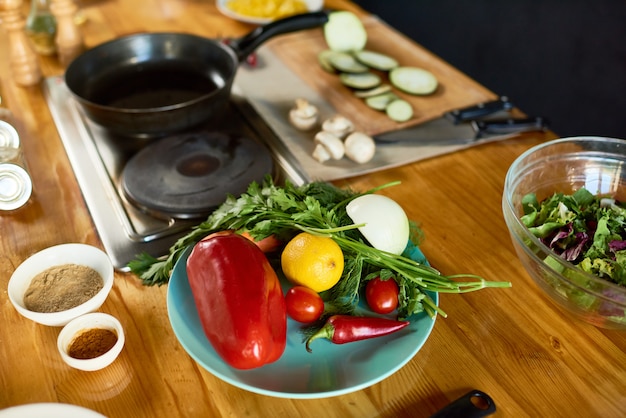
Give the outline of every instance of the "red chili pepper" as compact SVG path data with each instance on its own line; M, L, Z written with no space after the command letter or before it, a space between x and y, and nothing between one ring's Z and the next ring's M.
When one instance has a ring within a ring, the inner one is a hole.
M210 235L195 245L187 261L187 272L189 282L204 332L217 353L229 365L238 369L247 369L256 368L275 361L283 354L286 344L286 306L278 278L263 252L253 243L240 235L229 231Z
M400 321L379 317L368 317L344 315L334 315L329 317L323 327L306 340L306 350L311 353L310 344L313 340L320 338L325 338L336 344L341 344L378 337L390 334L399 330L409 325L410 321Z

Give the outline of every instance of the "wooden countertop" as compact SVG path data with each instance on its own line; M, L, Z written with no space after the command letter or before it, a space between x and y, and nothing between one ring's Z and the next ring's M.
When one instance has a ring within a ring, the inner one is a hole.
M363 190L399 179L404 185L385 190L407 210L409 217L421 223L426 238L422 248L432 263L445 274L471 272L487 278L512 281L512 289L485 290L465 295L442 295L440 304L449 318L438 318L428 342L406 366L378 384L350 394L317 400L290 400L254 394L225 383L199 366L182 348L170 328L166 306L166 287L144 287L133 275L117 273L112 293L101 309L118 317L126 329L126 346L116 363L99 372L83 372L68 368L58 356L55 343L60 329L38 325L20 316L11 306L6 291L10 275L23 260L39 250L59 243L78 242L101 245L39 86L24 88L14 85L7 65L7 34L0 32L0 69L2 96L19 121L24 151L34 183L34 193L28 205L13 213L0 213L0 408L35 402L62 402L84 406L110 417L296 417L426 417L474 387L494 397L498 417L619 417L626 411L626 333L599 329L576 321L546 300L516 258L501 212L500 204L505 173L514 159L526 149L554 135L550 134L529 134L337 183ZM155 0L101 1L84 0L79 3L87 21L80 27L88 46L137 31L188 31L211 37L243 35L252 27L224 18L210 1ZM59 75L64 70L54 58L39 58L44 75ZM335 0L326 5L363 12L351 3Z

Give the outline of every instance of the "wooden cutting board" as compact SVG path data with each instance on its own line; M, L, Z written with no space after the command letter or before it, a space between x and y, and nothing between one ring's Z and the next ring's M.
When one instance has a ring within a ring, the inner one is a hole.
M495 94L454 68L438 57L395 30L375 16L368 16L362 20L369 38L365 49L384 53L393 57L399 61L400 65L421 67L432 72L438 78L439 86L435 93L427 96L413 96L394 90L397 94L411 103L414 109L414 117L407 122L399 123L391 120L382 112L370 108L360 99L354 96L353 91L341 83L338 76L324 71L318 63L317 54L327 48L322 30L308 30L280 36L268 42L267 47L288 67L335 108L337 112L350 118L360 130L372 135L419 124L438 117L447 111L476 104L497 98ZM386 80L386 73L379 73Z

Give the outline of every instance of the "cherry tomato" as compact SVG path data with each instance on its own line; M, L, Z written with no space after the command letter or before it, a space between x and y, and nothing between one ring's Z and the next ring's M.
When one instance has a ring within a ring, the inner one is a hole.
M310 323L315 321L320 318L324 310L324 303L320 295L310 288L303 286L294 286L288 290L285 298L287 313L291 318L299 322L306 323Z
M390 313L396 309L398 305L398 299L399 289L395 280L391 279L383 280L378 277L367 282L365 292L366 300L371 310L380 314L386 314Z

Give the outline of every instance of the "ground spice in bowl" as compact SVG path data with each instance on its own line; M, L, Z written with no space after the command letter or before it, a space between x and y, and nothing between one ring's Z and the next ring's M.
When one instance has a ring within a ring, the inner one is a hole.
M97 271L89 267L76 264L64 264L48 268L34 277L26 291L23 299L25 307L31 311L44 313L59 312L78 306L95 296L104 287L104 281Z
M81 332L73 339L69 346L68 352L69 356L78 359L92 359L101 356L110 350L116 343L118 339L117 334L112 330L100 328L93 328Z

